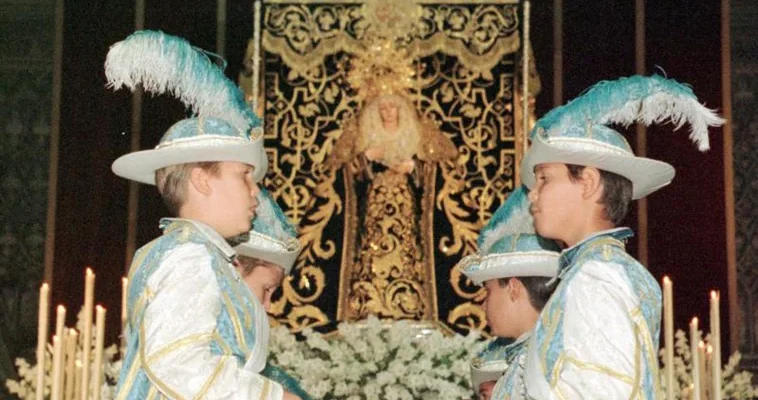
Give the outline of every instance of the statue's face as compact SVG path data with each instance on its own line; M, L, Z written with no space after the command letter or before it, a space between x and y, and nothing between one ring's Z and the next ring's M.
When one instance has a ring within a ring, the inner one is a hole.
M384 125L393 124L397 123L398 119L398 111L399 107L394 100L382 100L379 104L379 110L380 116Z

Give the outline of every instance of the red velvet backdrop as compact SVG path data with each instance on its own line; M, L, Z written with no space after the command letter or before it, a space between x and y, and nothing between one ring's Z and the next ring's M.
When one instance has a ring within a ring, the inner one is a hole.
M120 278L124 273L128 184L110 172L111 161L129 150L131 101L127 93L106 91L102 65L109 45L127 36L133 30L134 6L130 1L66 1L58 198L57 207L54 289L53 300L77 310L82 304L83 268L91 264L98 275L96 298L109 309L109 341L116 341L120 311ZM727 298L722 145L719 131L713 131L712 150L702 155L688 142L686 131L670 133L670 127L649 129L647 155L675 164L678 175L672 185L649 197L649 262L652 273L658 278L667 273L675 283L676 324L683 329L694 314L707 318L708 290L717 289L723 292L722 323L724 345L728 348ZM720 56L720 1L669 0L665 2L646 2L647 72L652 73L658 65L668 76L693 85L696 93L709 107L721 107ZM634 74L634 1L614 2L574 0L564 2L564 99L572 99L593 82ZM179 0L147 2L146 27L179 35L206 49L215 48L216 2L206 1L190 6ZM539 116L552 106L553 52L552 35L553 26L552 1L533 1L532 13L533 43L544 89L537 102ZM252 27L250 1L229 0L226 49L229 77L236 78ZM184 114L181 105L172 99L144 97L141 147L154 147L163 131ZM157 220L166 213L154 189L144 186L140 189L138 247L158 234ZM636 229L636 213L629 217L629 225ZM636 241L631 242L630 251L636 252Z

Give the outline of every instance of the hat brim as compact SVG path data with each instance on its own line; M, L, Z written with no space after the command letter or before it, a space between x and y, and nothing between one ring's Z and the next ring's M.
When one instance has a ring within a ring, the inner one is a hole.
M524 252L496 253L483 256L479 255L471 255L463 258L459 264L460 271L476 285L480 285L484 282L494 279L517 277L555 277L557 273L559 253L548 251L522 251Z
M507 363L503 360L486 362L485 364L477 368L472 365L470 369L473 389L478 392L479 386L483 383L490 381L497 381L505 372L507 368Z
M250 232L250 237L247 241L236 246L235 249L239 255L258 259L280 266L284 271L285 275L289 275L299 255L301 248L299 241L295 239L288 245L265 235L260 234L256 232Z
M244 143L228 143L209 146L184 146L178 145L130 153L120 157L113 163L112 170L118 176L145 184L155 185L155 171L168 166L196 162L238 162L254 166L254 180L259 181L265 176L268 165L262 138Z
M536 179L534 169L537 165L549 163L562 163L593 167L620 175L630 180L633 187L632 199L636 200L646 196L671 183L675 175L675 171L672 166L664 162L647 158L630 155L579 148L581 145L568 148L547 142L539 137L532 141L532 145L521 164L521 174L522 182L530 189L534 187Z

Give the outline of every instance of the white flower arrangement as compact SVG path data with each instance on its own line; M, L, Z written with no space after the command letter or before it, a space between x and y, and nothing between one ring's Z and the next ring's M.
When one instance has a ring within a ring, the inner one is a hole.
M32 365L24 358L17 358L15 362L20 380L7 379L5 383L10 393L22 400L36 400L36 384L38 364ZM109 400L114 399L116 384L121 368L121 360L117 360L118 348L115 344L103 350L103 360L104 380L99 397L103 400ZM45 368L44 391L45 398L49 398L52 390L52 369L53 345L48 342L45 353ZM83 344L81 340L77 344L75 359L81 361L83 354ZM82 312L78 314L77 330L81 332L84 326ZM92 359L87 365L94 368L94 350L91 355ZM95 338L93 334L91 346L95 346ZM94 369L89 372L94 375Z
M738 371L741 356L740 352L735 352L730 357L722 372L722 399L752 399L758 397L758 387L752 385L753 374L748 371ZM689 399L692 383L692 358L691 349L687 335L683 330L677 330L675 334L674 374L675 380L674 399ZM664 395L668 384L666 380L666 372L667 366L664 358L665 348L661 348L660 353L661 361L660 378ZM710 376L705 379L710 380Z
M370 318L364 323L341 323L338 327L338 334L331 338L311 330L304 331L305 340L300 342L284 327L275 328L270 337L270 362L291 374L313 398L357 400L368 399L455 399L470 398L473 392L470 386L469 363L485 345L478 333L472 333L466 336L456 335L447 336L438 330L429 330L422 334L419 329L404 321L394 322L388 325L375 318Z

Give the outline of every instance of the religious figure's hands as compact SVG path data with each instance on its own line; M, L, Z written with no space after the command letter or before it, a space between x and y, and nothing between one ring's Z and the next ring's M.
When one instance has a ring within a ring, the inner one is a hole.
M373 161L382 158L384 155L384 149L380 147L374 147L367 149L364 153L367 158L371 161Z
M411 159L400 163L398 163L392 166L391 167L392 170L398 173L404 174L408 174L412 172L415 166L415 161Z

